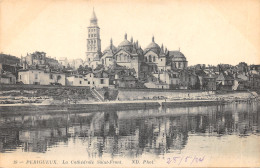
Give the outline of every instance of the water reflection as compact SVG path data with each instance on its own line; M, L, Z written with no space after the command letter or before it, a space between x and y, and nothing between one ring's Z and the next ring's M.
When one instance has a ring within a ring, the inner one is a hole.
M37 152L46 153L51 148L69 147L71 141L85 149L86 153L89 157L100 157L109 155L111 157L119 156L132 157L137 157L146 153L151 153L156 156L177 152L185 148L188 142L189 136L195 135L200 136L212 136L214 137L236 135L238 137L246 137L252 134L259 134L260 126L260 119L259 115L260 107L259 103L255 102L251 104L237 104L237 103L219 106L206 106L179 108L167 108L119 111L89 113L42 115L10 116L1 116L0 121L0 152L11 152L20 149L24 152Z

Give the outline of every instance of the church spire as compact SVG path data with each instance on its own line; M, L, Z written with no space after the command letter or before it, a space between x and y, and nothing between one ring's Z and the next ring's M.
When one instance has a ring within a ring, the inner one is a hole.
M152 42L154 42L154 36L152 36Z
M97 26L97 22L98 20L95 13L94 6L93 9L92 15L90 21L91 26Z

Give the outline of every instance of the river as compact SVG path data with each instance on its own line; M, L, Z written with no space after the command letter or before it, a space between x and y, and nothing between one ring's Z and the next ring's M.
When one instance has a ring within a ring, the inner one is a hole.
M6 164L20 167L27 166L25 167L35 166L35 162L28 162L28 158L36 160L47 159L53 159L57 161L58 165L65 164L61 167L80 166L86 166L86 164L98 164L103 165L108 163L100 161L113 161L123 162L120 164L132 164L133 166L142 164L153 165L157 164L175 166L209 166L221 162L225 167L227 163L233 166L250 165L254 165L259 162L260 122L260 102L253 102L251 103L233 103L224 105L170 108L158 108L134 110L85 113L72 113L68 112L63 114L41 114L41 112L31 115L1 115L0 120L0 157L2 157L2 164ZM42 162L36 164L47 164Z

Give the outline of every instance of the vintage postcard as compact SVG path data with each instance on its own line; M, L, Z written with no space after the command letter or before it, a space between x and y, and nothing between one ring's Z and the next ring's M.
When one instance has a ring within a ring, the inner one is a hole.
M0 168L32 168L135 167L260 167L260 0L255 0L139 0L111 0L107 1L77 0L0 0Z

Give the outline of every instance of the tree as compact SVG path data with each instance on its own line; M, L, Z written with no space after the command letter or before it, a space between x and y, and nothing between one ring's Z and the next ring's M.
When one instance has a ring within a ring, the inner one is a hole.
M197 77L196 82L194 86L194 89L199 90L201 86L199 77L197 75L196 79Z

